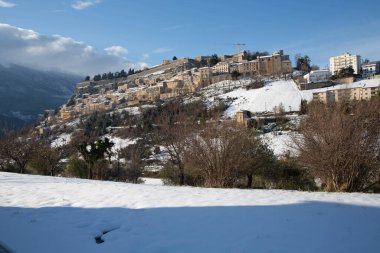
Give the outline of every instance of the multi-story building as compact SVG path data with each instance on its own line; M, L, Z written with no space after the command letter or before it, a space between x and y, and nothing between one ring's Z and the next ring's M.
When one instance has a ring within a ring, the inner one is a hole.
M199 68L200 80L200 86L203 87L204 87L211 84L212 70L210 67Z
M291 63L289 59L289 55L283 55L280 53L275 52L271 55L265 56L259 56L257 59L258 63L257 68L258 66L258 74L262 75L271 76L276 75L287 74L292 72L292 68Z
M347 85L338 85L334 87L327 88L313 93L313 99L318 100L324 103L340 102L344 101L353 100L369 100L373 97L377 96L377 94L380 90L380 79L369 80L372 82L368 82L360 83L360 82Z
M360 73L361 61L361 56L357 55L352 55L348 53L344 53L344 54L332 57L330 57L330 71L332 75L334 75L338 74L339 70L347 67L352 66L353 70L354 70L354 74L358 74Z
M374 76L378 74L380 74L380 61L375 61L377 62L372 62L366 63L362 65L362 75L364 78L368 78Z
M237 71L241 74L246 77L247 76L252 76L256 74L257 74L258 70L258 62L257 60L253 60L251 61L247 61L241 62L237 64Z
M62 120L69 120L73 118L74 114L75 113L71 110L64 107L65 108L62 108L60 112L60 116Z
M212 73L215 74L222 74L229 73L230 71L230 64L227 62L219 62L214 66L212 68Z

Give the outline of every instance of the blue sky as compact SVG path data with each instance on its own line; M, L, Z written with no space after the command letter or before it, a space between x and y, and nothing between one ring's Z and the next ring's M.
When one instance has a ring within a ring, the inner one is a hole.
M112 58L119 62L108 66L116 68L120 64L130 64L124 66L135 66L154 65L174 55L178 57L190 57L198 55L221 54L231 54L237 50L232 44L238 42L247 44L243 49L268 51L272 52L283 48L293 58L296 53L308 54L313 63L325 67L328 63L329 56L336 55L347 51L372 60L380 60L380 1L376 0L348 1L338 0L300 1L294 0L268 0L264 1L248 0L236 0L232 1L220 0L140 0L136 1L122 0L56 0L0 0L0 23L9 25L15 28L29 29L43 36L48 37L58 35L89 46L100 55L104 54L113 55L104 62ZM102 68L98 65L95 69L85 68L85 72L95 72ZM6 50L0 41L1 50ZM7 32L0 35L5 38ZM53 64L60 64L57 59ZM26 57L37 57L35 54ZM79 62L76 68L81 68ZM15 33L8 29L8 33ZM118 61L117 56L123 59ZM101 62L101 56L97 56Z

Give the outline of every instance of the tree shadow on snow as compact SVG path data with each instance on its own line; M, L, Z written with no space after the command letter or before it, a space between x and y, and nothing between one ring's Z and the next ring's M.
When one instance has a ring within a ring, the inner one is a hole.
M139 209L117 208L92 208L58 207L34 208L0 207L0 240L16 253L29 252L128 252L303 252L380 252L380 208L319 202L306 202L297 204L262 206L225 206L203 207L172 207Z

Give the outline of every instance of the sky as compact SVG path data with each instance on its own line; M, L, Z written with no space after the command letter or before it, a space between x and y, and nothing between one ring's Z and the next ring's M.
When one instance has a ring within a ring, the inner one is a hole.
M239 49L244 50L273 52L282 49L294 59L294 55L299 53L308 55L313 63L323 68L327 66L329 57L346 52L360 55L371 60L380 60L380 0L374 0L328 0L310 1L288 0L236 0L232 1L228 0L99 0L0 0L0 64L14 63L42 69L51 69L86 75L131 68L136 69L159 64L165 59L216 54L220 55L237 53L238 48L233 44L238 43L246 44Z

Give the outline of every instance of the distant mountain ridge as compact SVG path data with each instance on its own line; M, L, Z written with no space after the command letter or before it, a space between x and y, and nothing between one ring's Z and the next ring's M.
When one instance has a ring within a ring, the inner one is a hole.
M12 64L8 66L0 65L0 128L6 126L19 126L25 123L29 123L35 121L41 113L48 109L54 109L63 104L73 94L76 84L82 77L69 74L52 71L42 71Z

